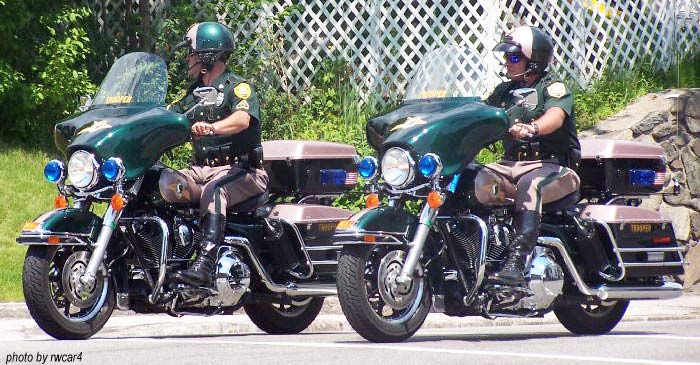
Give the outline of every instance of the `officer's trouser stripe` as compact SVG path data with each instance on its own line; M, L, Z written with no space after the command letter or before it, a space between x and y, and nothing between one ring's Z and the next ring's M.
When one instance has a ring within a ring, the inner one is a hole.
M537 184L536 189L536 196L535 211L541 214L542 208L542 189L547 185L556 181L567 173L567 169L563 168L560 168L559 171L552 173L548 175L541 181Z

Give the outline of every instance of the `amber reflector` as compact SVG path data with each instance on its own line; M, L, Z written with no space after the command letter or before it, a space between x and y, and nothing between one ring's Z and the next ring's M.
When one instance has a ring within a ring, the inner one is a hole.
M364 239L365 242L374 243L376 242L376 236L370 235L366 235L365 234Z
M121 194L117 193L113 195L111 199L110 204L113 210L118 211L122 210L124 208L125 204L124 200Z
M435 209L439 207L443 204L444 201L442 195L436 191L432 191L428 194L427 201L430 208Z
M61 241L60 240L58 236L49 236L47 241L48 241L49 244L57 244Z
M33 222L29 222L25 223L22 229L24 231L31 231L36 229L39 225L39 223L37 222L31 221Z
M370 194L367 196L366 205L367 208L371 208L379 206L379 199L378 194L372 193L374 194Z
M336 229L345 229L350 228L353 224L354 222L350 220L342 220L340 221L339 221L336 227Z
M66 197L62 195L59 194L55 199L54 202L54 206L56 209L60 209L65 208L68 206Z

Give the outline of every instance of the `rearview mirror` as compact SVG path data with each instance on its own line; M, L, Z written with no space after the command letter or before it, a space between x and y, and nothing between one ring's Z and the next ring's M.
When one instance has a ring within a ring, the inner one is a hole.
M515 101L515 105L523 107L530 111L534 110L538 103L538 94L536 89L530 88L520 88L515 90L511 91L511 93L514 97Z
M82 111L86 111L92 105L93 101L92 96L90 95L84 95L79 97L79 108L78 108L82 113Z

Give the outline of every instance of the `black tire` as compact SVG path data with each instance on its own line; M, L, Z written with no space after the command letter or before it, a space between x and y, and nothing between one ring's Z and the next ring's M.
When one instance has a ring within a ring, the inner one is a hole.
M610 332L620 321L624 315L629 304L629 300L620 300L613 302L605 302L595 306L583 304L571 304L561 305L555 308L554 312L560 323L572 333L584 335L600 335Z
M60 280L56 280L61 274L66 254L62 252L58 254L58 247L42 246L30 246L25 257L23 272L23 290L25 299L29 312L40 328L55 339L66 340L87 339L100 330L111 316L115 303L115 296L109 280L104 280L102 287L93 305L86 308L75 307L73 313L70 313L71 305L64 294L60 294L63 289ZM69 247L67 253L73 252Z
M339 257L337 279L339 301L344 314L354 330L364 338L373 342L385 343L402 341L410 337L421 327L429 312L431 305L430 287L424 278L415 281L418 291L408 307L399 311L395 315L391 307L392 315L383 316L387 304L377 297L378 289L372 285L378 286L378 275L372 276L372 261L376 261L378 254L380 261L383 253L374 250L393 250L375 246L353 246L344 246ZM372 293L367 293L369 287Z
M269 334L295 334L304 330L315 320L322 308L324 300L323 297L308 298L308 303L298 305L293 302L284 304L267 302L268 303L250 303L244 305L244 310L254 324L263 331Z

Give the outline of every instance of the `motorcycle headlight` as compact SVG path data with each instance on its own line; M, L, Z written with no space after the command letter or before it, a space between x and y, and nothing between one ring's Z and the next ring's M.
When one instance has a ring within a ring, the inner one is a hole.
M412 182L415 174L414 167L415 163L408 152L400 148L395 147L390 149L383 155L381 166L382 176L388 184L395 188L403 188Z
M69 160L67 169L68 171L68 178L74 186L80 189L86 189L95 185L98 180L98 164L93 154L81 150L72 154Z

